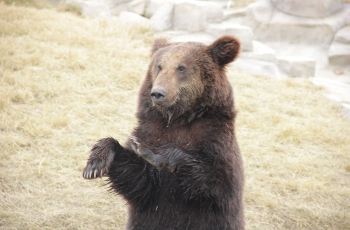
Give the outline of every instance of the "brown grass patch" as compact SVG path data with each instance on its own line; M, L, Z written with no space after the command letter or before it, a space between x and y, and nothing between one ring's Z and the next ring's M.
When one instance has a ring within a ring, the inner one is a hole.
M0 2L2 2L9 5L22 6L32 7L39 8L46 8L50 6L52 6L52 4L50 4L48 0L0 0Z
M135 125L135 114L137 92L148 65L150 42L153 38L147 29L126 27L116 22L83 19L67 13L59 13L52 10L38 10L0 4L0 220L0 228L27 229L59 228L76 229L122 229L126 222L126 205L121 198L108 192L103 180L85 181L81 175L91 145L100 137L113 136L123 142ZM283 81L249 76L231 71L230 77L235 89L238 110L237 131L239 141L245 161L246 181L245 194L247 229L346 229L349 225L349 182L350 122L343 118L339 108L324 98L322 91L306 81L287 80Z
M76 3L71 3L63 1L59 1L41 0L0 0L0 3L4 3L8 5L19 6L23 6L36 8L41 9L45 8L50 9L55 9L61 12L67 12L80 16L82 15L82 10L80 6Z

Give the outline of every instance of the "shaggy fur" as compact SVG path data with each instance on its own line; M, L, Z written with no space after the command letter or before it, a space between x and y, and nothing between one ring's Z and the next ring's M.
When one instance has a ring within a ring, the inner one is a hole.
M239 42L233 38L225 36L208 46L197 43L184 43L170 44L163 40L156 42L152 50L152 61L140 92L137 117L139 124L124 147L112 138L102 139L94 146L83 175L87 180L108 174L112 188L126 199L129 205L129 217L127 229L134 230L163 230L172 229L182 230L186 229L201 230L244 230L244 222L242 198L243 188L243 172L241 158L234 130L234 122L235 114L232 89L225 74L225 65L234 60L239 50ZM164 88L167 93L165 104L156 105L149 95L155 86Z

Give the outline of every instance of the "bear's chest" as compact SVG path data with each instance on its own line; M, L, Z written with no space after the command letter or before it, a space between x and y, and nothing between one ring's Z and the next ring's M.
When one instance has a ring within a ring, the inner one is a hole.
M158 148L170 145L175 146L179 148L191 150L192 149L196 149L205 138L206 134L208 133L208 129L204 123L195 123L186 125L165 127L161 124L157 123L148 123L138 127L135 134L137 137L140 143L148 146L152 148Z

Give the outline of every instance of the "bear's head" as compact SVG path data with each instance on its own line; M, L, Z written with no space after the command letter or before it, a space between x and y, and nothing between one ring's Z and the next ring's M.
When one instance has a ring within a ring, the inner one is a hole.
M225 36L218 39L209 46L199 43L190 42L182 43L170 43L164 39L159 39L155 41L152 50L152 60L149 66L148 73L142 88L140 98L140 104L142 112L157 112L170 121L173 118L177 118L186 113L193 113L206 107L212 107L233 106L231 88L227 80L225 73L225 66L231 62L237 57L240 46L239 42L234 38L229 36Z

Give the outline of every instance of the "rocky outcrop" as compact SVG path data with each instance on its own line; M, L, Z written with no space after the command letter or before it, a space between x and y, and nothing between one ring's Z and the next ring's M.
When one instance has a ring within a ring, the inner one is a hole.
M127 25L132 26L150 27L150 20L135 13L130 12L126 11L122 11L124 12L121 12L118 18L120 22L121 22Z
M245 51L251 51L253 47L252 40L253 42L253 33L251 28L237 24L229 23L219 23L215 24L208 25L207 32L210 34L215 37L217 37L225 35L230 35L236 37L240 40L242 46L242 50Z
M154 30L158 32L168 30L172 28L173 24L172 20L173 18L174 4L168 3L166 3L162 5L156 10L155 11L150 19L151 21L151 25Z
M294 56L288 56L284 57L279 57L278 59L278 63L279 67L283 72L286 76L293 77L314 77L315 75L316 62L314 59L310 58Z
M345 3L341 0L258 0L246 7L227 9L227 0L86 0L65 0L80 5L84 16L95 17L106 17L113 18L118 16L120 21L129 25L145 26L154 30L157 36L166 37L175 42L192 41L208 44L218 37L224 35L231 35L236 37L240 40L242 48L239 59L233 63L232 67L256 75L268 76L277 78L292 77L307 77L332 76L337 75L348 76L350 82L350 3ZM327 88L330 81L319 81L319 83ZM335 92L340 87L330 87L330 91ZM346 89L350 92L349 83L344 83ZM350 106L350 96L345 104ZM343 94L342 99L346 98L350 94ZM336 92L334 97L340 96Z
M172 40L183 41L187 40L199 41L208 43L216 37L224 35L231 35L237 37L242 45L242 56L246 60L250 59L256 61L271 62L279 68L281 73L289 74L294 77L301 76L312 76L317 68L325 66L328 62L332 65L343 66L348 65L349 56L349 28L341 29L350 23L350 4L342 4L342 0L310 0L306 1L296 0L259 0L245 8L226 10L227 1L219 0L214 1L194 0L107 0L103 1L93 0L68 0L72 1L81 2L84 15L96 17L112 17L118 14L121 21L131 25L136 24L150 27L161 36L170 36Z
M208 23L217 22L223 20L223 9L221 5L213 2L191 1L184 1L174 4L173 19L173 29L178 30L183 30L195 32L201 31L205 30Z
M202 31L205 29L206 23L206 12L202 11L201 7L198 7L194 4L185 2L185 3L176 4L174 7L173 20L173 29L178 30L184 30L194 32Z
M345 44L350 45L350 25L347 26L341 29L337 32L335 36L334 41L337 42ZM350 18L350 15L349 16Z
M334 14L328 17L319 19L300 17L287 14L274 8L272 3L268 0L262 0L250 5L247 10L247 19L254 30L255 38L262 41L273 42L271 41L278 42L282 41L286 43L297 44L304 44L323 47L328 47L333 39L335 33L347 23L347 18L350 13L350 8L346 7Z
M273 6L282 12L288 14L295 16L303 17L316 18L321 18L326 17L340 10L342 6L342 0L272 0Z
M241 57L246 58L258 60L268 62L276 63L276 51L267 45L261 42L255 41L253 41L252 44L252 50L249 52L243 52L241 53Z
M336 35L335 36L334 40L329 49L328 58L329 56L329 63L333 66L347 68L345 67L350 68L350 26L347 26L338 31Z

